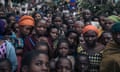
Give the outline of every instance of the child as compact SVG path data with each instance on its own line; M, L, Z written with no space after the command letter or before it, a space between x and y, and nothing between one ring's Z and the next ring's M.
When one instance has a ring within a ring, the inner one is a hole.
M34 50L27 53L23 56L22 63L22 67L21 68L22 72L49 72L49 58L47 53L37 50L36 52L36 50L34 51Z
M65 57L61 57L61 59L60 57L56 63L56 72L72 72L72 65L71 61L67 58Z
M4 58L5 59L0 59L0 72L12 72L12 65L10 61L8 59Z
M78 72L90 72L88 71L89 61L88 56L84 54L78 54L76 58L76 59L75 63L76 61L75 66L75 71Z
M66 57L66 58L70 59L71 63L72 61L72 65L74 68L74 62L75 64L74 59L74 57L67 54L69 54L69 44L67 40L60 40L58 43L56 51L57 58L55 59L56 61L60 58L62 57Z

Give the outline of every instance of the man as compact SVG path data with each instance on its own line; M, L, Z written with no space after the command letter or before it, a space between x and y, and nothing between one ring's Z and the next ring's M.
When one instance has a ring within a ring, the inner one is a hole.
M103 52L103 57L100 68L100 72L120 72L120 23L115 23L112 27L111 29L113 40L108 43L104 51Z

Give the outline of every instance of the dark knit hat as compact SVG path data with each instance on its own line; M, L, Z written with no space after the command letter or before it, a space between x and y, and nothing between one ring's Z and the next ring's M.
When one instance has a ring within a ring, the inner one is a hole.
M113 33L118 32L120 32L120 22L115 23L111 28L111 32Z

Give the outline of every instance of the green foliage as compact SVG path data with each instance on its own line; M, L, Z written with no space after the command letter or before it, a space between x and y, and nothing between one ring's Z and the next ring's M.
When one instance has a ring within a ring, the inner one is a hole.
M109 1L107 2L103 2L101 5L99 2L99 4L95 2L95 0L92 2L89 0L78 0L79 4L78 2L78 7L82 8L89 9L96 15L104 14L107 15L105 14L109 15L116 14L116 13L120 13L120 2L116 3L118 4L113 4L113 3Z

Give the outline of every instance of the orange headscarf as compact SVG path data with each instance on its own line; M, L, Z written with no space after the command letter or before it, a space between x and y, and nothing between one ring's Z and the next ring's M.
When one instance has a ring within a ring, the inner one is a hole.
M32 17L28 15L25 15L21 17L18 23L20 26L34 26L35 23L33 18Z
M88 25L84 27L82 31L83 31L83 34L91 30L91 31L95 31L97 34L98 35L99 34L99 30L97 29L98 28L92 25Z

